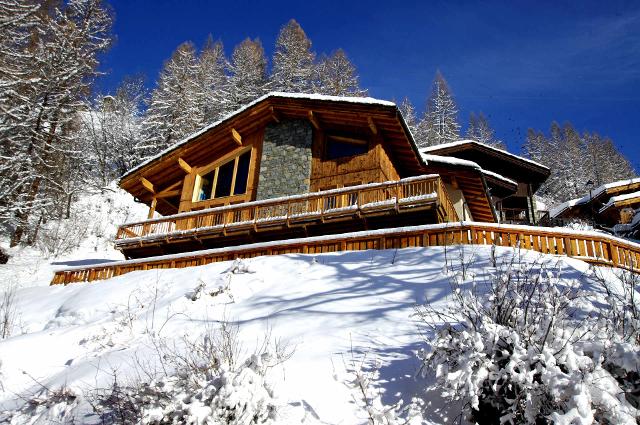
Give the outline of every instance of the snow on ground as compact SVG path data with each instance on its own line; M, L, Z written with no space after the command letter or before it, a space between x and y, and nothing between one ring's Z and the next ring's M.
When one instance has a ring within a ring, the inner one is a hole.
M8 248L8 238L0 238L0 245L11 257L7 265L0 265L0 292L7 286L16 285L22 286L47 285L53 276L53 270L66 266L78 266L112 260L123 260L124 256L112 246L118 225L124 222L145 219L149 208L134 201L131 195L120 189L113 183L101 193L81 196L73 206L71 218L67 220L50 220L41 234L48 230L53 233L57 231L62 241L55 242L46 247L41 243L34 247L22 247Z
M140 374L140 363L152 363L156 357L153 341L163 340L180 347L185 338L194 338L222 320L237 322L245 351L251 353L270 328L272 337L281 339L295 350L292 358L271 372L270 377L284 406L278 423L341 424L366 423L366 417L354 406L353 394L342 381L353 359L379 362L380 374L377 384L384 390L383 400L388 403L417 396L428 399L427 417L430 423L446 423L456 416L456 408L420 391L426 383L415 375L420 363L414 353L423 346L423 330L413 316L415 306L428 301L438 306L448 302L450 289L445 263L455 263L460 251L450 247L336 253L317 255L290 255L261 257L243 261L249 272L231 273L232 262L189 268L134 272L104 281L48 287L48 278L37 278L20 287L17 293L18 328L14 336L0 342L0 410L15 404L16 394L31 394L44 386L51 389L64 384L76 389L108 386L115 370L120 378ZM523 251L530 262L541 261L562 265L565 279L578 279L595 295L587 264L580 261ZM494 270L490 263L490 247L466 247L463 251L471 270L480 279L488 279ZM205 294L193 302L194 289L203 284L210 293L221 287L229 288L214 296ZM514 251L498 247L498 255L506 261Z

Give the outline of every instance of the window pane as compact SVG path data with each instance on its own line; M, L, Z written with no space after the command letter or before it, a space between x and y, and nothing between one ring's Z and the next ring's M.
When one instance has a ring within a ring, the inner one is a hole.
M243 194L246 192L248 177L249 167L251 155L251 151L250 150L243 154L239 157L234 190L234 195Z
M233 173L235 162L236 161L232 160L223 165L219 167L218 176L215 191L215 198L230 196L231 192L231 186L233 177Z
M366 153L368 149L368 145L365 140L361 140L333 137L329 136L327 139L326 159L335 159L337 158L354 156Z
M199 201L206 200L211 198L212 187L215 174L215 169L213 171L201 177L201 182L199 191L197 199Z

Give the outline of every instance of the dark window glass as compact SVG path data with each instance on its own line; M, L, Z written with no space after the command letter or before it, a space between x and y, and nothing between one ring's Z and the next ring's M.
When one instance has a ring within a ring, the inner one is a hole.
M201 177L201 181L200 190L198 196L198 201L206 200L211 198L212 187L215 174L215 169L213 171Z
M238 159L238 164L237 168L235 184L234 189L234 195L244 194L246 192L250 160L251 155L251 151L248 151L240 156Z
M215 191L215 198L230 196L231 192L231 187L233 176L235 161L232 160L221 166L219 168L216 186Z
M327 138L326 159L334 159L343 157L347 157L359 155L366 153L368 149L368 141L335 136L330 136Z

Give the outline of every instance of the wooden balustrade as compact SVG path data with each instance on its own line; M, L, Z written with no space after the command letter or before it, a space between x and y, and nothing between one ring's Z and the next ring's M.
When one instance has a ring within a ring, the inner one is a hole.
M103 264L57 271L51 284L58 284L105 279L138 270L170 268L181 268L240 258L294 253L299 254L315 254L338 251L438 246L460 244L493 245L508 247L518 247L544 253L578 258L596 265L616 267L636 271L640 265L640 245L604 234L525 226L502 225L470 222L458 222L445 224L386 229L367 232L358 232L329 236L297 239L208 250L175 255Z
M266 226L286 222L299 222L316 218L330 219L348 212L360 212L365 213L378 210L397 210L410 208L431 203L440 205L445 215L442 221L454 221L458 218L439 176L435 175L425 175L396 181L363 185L268 200L251 202L179 214L127 224L120 226L116 236L116 244L127 243L132 239L169 235L173 233L183 233L190 230L240 228L244 226Z

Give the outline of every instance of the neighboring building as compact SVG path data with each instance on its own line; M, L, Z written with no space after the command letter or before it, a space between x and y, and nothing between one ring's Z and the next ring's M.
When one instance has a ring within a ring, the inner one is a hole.
M492 168L449 157L420 154L404 120L395 104L374 99L281 93L270 93L185 139L133 169L121 178L119 186L150 207L149 220L121 225L115 244L129 258L135 258L268 241L334 234L354 231L466 220L493 222L499 221L490 198L504 200L520 192L521 181L498 174ZM540 169L525 160L502 151L491 151L492 158L498 157L508 162L508 167L497 167L517 175L529 168Z
M493 206L501 222L519 224L537 224L538 220L534 194L550 174L549 168L529 159L521 157L500 149L472 140L461 140L455 142L423 148L421 152L429 164L427 171L447 173L441 164L447 169L453 167L471 169L475 169L482 174L487 185ZM471 204L471 198L467 196L467 204ZM481 196L476 192L473 196ZM454 175L454 181L459 179Z
M552 224L563 224L571 221L580 220L592 222L596 225L607 227L612 227L619 224L628 224L632 222L635 210L640 209L640 178L635 178L605 184L592 190L581 198L574 199L563 203L550 210L549 215L545 222Z

